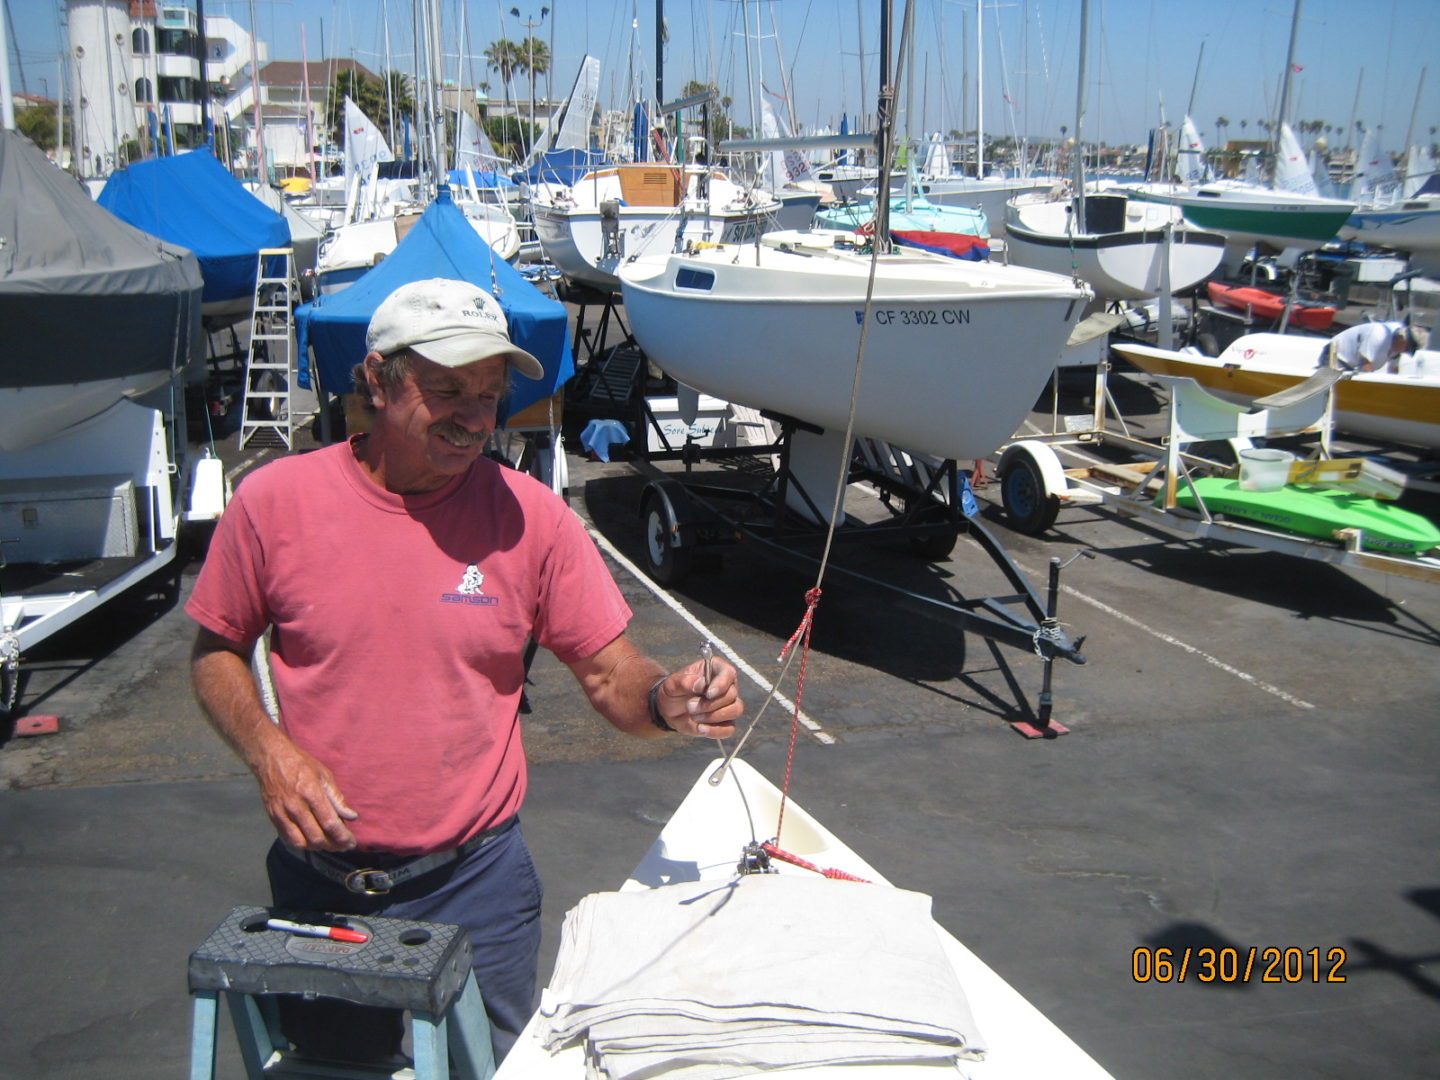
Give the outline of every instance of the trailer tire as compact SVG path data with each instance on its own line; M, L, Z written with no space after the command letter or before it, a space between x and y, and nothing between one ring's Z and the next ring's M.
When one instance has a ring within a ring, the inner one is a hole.
M917 557L930 562L940 562L948 559L956 544L959 533L959 524L944 532L939 532L923 536L910 536L909 541L911 550ZM916 520L925 523L951 520L952 514L948 507L938 504L926 508L918 514Z
M658 584L669 587L677 584L687 576L693 562L693 548L687 546L675 547L670 538L681 523L677 521L671 504L654 490L647 492L642 509L646 570Z
M0 723L5 723L12 719L18 702L21 674L18 661L0 661ZM5 738L0 738L0 745L4 742Z
M1053 525L1059 513L1059 498L1048 491L1039 464L1028 454L1012 454L1004 464L1000 475L1002 500L1008 520L1017 531L1032 536L1041 534Z

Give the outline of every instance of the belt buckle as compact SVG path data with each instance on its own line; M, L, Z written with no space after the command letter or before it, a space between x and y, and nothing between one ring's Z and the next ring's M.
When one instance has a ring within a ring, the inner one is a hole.
M346 889L359 895L386 895L394 888L388 872L371 868L351 870L345 877L343 883ZM371 877L378 879L372 887Z

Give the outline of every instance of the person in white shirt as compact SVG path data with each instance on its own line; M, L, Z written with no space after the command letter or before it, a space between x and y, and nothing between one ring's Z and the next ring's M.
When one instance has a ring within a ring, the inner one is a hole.
M1421 328L1410 326L1402 322L1365 322L1350 328L1332 338L1322 354L1321 364L1353 372L1383 371L1392 366L1395 359L1403 353L1425 347L1429 334Z

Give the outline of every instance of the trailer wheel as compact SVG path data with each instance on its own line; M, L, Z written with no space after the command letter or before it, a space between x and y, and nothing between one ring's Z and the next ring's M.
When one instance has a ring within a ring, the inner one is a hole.
M0 724L11 720L18 700L21 674L18 660L10 658L0 659ZM0 743L5 740L0 737Z
M693 561L693 549L689 547L675 547L670 540L679 524L669 503L655 491L649 491L646 496L642 511L647 571L656 582L667 587L677 584L688 575Z
M1027 535L1038 535L1051 527L1058 516L1059 498L1047 491L1039 466L1028 454L1016 454L1005 464L1000 477L1002 500L1009 521L1016 530Z
M952 523L953 527L946 531L923 536L910 536L909 541L912 552L921 559L932 562L939 562L948 558L952 552L958 539L959 525ZM943 505L934 505L919 513L916 520L923 523L951 521L951 511Z

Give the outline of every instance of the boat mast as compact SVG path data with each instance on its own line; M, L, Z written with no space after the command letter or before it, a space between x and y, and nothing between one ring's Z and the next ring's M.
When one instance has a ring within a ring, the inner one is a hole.
M886 254L891 251L891 239L889 233L889 171L893 140L893 109L894 89L890 84L890 72L892 0L881 0L880 50L879 67L880 86L877 107L877 143L878 165L875 232L873 243L877 253Z
M1418 82L1417 90L1407 130L1403 152L1406 156L1407 164L1410 147L1412 143L1417 114L1420 106L1428 65L1422 69Z
M15 130L15 118L8 60L9 46L7 41L5 24L8 17L5 0L0 0L0 128ZM57 146L59 135L57 128Z
M1089 0L1081 0L1080 29L1080 45L1078 66L1077 104L1075 126L1075 147L1072 157L1075 187L1074 210L1076 219L1072 224L1073 232L1085 232L1085 202L1083 152L1083 124L1085 113L1086 64L1088 52L1088 20Z
M1288 122L1288 116L1291 82L1295 67L1294 63L1302 0L1295 0L1285 68L1280 94L1276 124L1272 132L1272 150L1278 146L1279 126Z
M976 97L976 178L983 178L985 174L984 155L985 151L983 111L984 103L984 47L983 20L984 0L977 0L977 29L976 64L977 68Z

